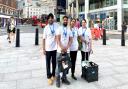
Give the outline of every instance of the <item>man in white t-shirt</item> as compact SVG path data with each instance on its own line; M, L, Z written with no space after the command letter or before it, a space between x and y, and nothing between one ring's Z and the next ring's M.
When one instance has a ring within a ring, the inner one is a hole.
M56 86L59 87L60 87L60 72L62 72L62 76L61 80L62 78L62 83L64 83L68 85L71 83L68 81L66 76L70 67L71 67L71 64L69 54L69 49L72 43L72 36L73 38L72 33L70 29L67 25L68 25L68 18L69 17L65 16L63 18L63 25L58 28L57 33L57 47L58 45L57 50L57 61L56 76ZM62 56L65 55L64 61L68 62L67 63L67 64L63 66L61 62L62 60ZM63 71L62 69L63 67Z
M53 84L54 78L55 80L55 76L56 62L56 57L57 47L56 36L56 32L58 31L56 31L58 27L58 26L54 21L54 17L52 13L51 12L48 16L48 25L44 28L43 37L43 52L46 56L46 67L47 73L48 83L49 85ZM52 74L50 69L51 64L52 61Z

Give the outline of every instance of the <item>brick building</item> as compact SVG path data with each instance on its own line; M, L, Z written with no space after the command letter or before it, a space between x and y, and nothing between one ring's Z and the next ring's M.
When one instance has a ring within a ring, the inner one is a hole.
M6 23L7 23L7 19L11 17L12 16L17 17L17 13L16 4L16 0L0 0L0 27L5 27Z

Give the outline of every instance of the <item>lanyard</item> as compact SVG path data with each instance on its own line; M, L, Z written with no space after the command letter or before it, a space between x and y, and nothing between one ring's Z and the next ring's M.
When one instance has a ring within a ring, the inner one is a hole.
M54 28L54 24L52 27L53 27L53 30L49 24L49 26L52 34L56 33L55 32Z
M75 31L73 27L72 30L73 38L75 35Z
M63 31L64 31L63 34L66 38L67 35L67 28L66 26L65 30L63 26Z
M85 32L87 31L82 28L82 35L83 37L85 36ZM86 29L86 28L85 28Z

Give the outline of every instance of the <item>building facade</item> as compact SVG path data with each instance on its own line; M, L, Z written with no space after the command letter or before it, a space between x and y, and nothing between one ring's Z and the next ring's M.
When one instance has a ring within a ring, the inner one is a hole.
M42 4L41 2L42 6L42 14L46 14L53 13L55 16L56 12L56 6L57 0L42 0Z
M12 16L17 17L17 13L16 4L16 0L0 0L0 25L1 27L5 27L6 24L8 19Z
M69 0L57 0L56 5L57 3L56 7L57 5L56 10L56 14L55 14L58 22L62 22L62 19L64 15L66 15L67 10L66 12L67 6L67 1Z
M53 13L54 14L55 13L56 5L56 0L30 0L30 2L29 2L26 0L22 0L18 2L18 7L22 12L21 16L20 14L21 18L30 18L34 16L38 16L36 17L40 18L42 14L46 14Z
M40 0L20 0L18 3L18 8L20 12L20 17L23 18L31 18L33 16L37 16L38 18L41 14L41 9Z
M100 19L100 21L103 21L107 19L108 20L107 23L108 21L107 25L110 26L106 28L111 30L115 29L113 30L119 30L123 29L121 27L123 21L125 21L128 25L128 0L72 0L69 4L69 13L70 13L72 17L79 17L81 19L85 18L86 19L89 21L87 22L91 21L96 22L97 19Z

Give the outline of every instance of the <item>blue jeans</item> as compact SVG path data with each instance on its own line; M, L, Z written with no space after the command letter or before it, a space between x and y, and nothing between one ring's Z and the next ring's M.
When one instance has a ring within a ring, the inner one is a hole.
M61 54L63 53L57 53L56 62L56 66L57 64L56 69L56 77L59 78L60 76L61 71L63 75L62 74L62 78L66 78L66 74L67 75L69 70L71 67L71 62L69 54L67 53ZM63 62L67 65L69 66L66 68L63 67L62 62ZM64 57L65 58L62 57L63 55Z

